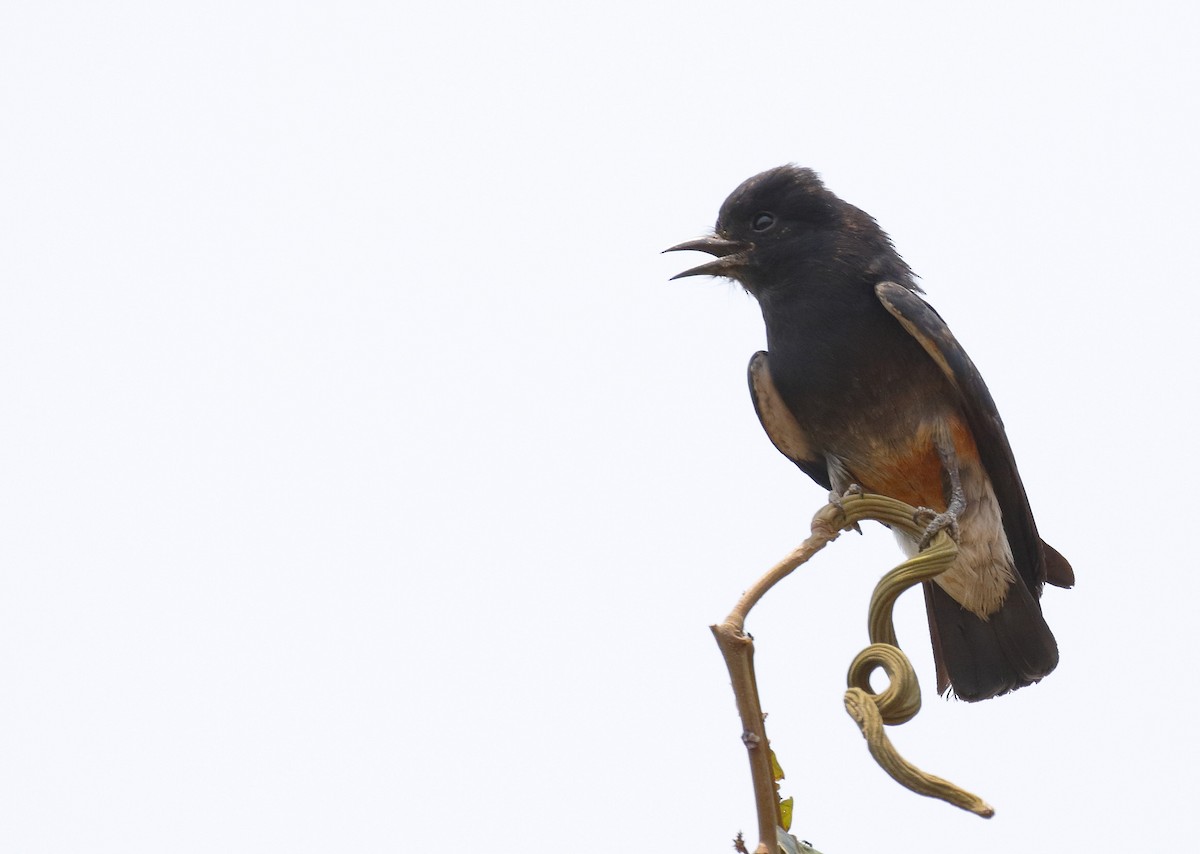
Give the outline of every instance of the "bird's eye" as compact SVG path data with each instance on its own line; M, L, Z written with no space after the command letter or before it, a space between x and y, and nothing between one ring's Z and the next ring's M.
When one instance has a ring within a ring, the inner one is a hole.
M751 222L752 229L756 232L765 232L774 226L776 222L776 218L772 213L766 212L761 212L754 215Z

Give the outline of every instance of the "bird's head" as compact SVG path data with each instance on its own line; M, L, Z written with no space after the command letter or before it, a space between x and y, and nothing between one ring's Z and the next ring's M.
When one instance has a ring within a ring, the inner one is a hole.
M798 250L802 250L806 235L836 228L838 223L838 201L811 169L788 165L763 172L745 181L728 197L721 207L713 236L687 241L665 251L697 250L716 256L716 260L689 269L672 278L702 275L721 276L737 280L752 293L759 292L769 274Z
M865 259L864 267L894 261L899 265L891 274L911 281L910 274L872 218L828 191L814 170L789 164L760 173L741 184L722 205L713 235L685 242L664 251L696 250L715 256L714 260L687 270L672 278L702 275L721 276L736 280L756 297L775 286L787 286L801 278L804 266L822 258L837 257L847 249Z

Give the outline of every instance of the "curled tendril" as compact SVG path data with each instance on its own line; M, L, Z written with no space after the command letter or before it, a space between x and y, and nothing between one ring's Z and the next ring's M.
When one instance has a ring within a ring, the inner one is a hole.
M921 699L919 685L915 672L907 656L898 647L888 644L876 643L869 646L857 655L851 664L847 680L849 686L857 689L870 696L883 723L890 725L902 724L913 718L920 711ZM889 678L888 687L881 693L874 692L869 683L870 674L880 666Z
M927 773L903 759L891 744L884 730L884 721L875 702L875 697L856 687L846 690L844 702L848 713L859 725L867 742L869 751L883 769L896 781L910 790L923 795L940 799L985 818L991 818L994 814L994 809L980 798L943 779Z
M986 818L994 816L993 808L978 797L941 778L926 773L902 758L889 741L883 726L903 723L915 716L921 705L919 685L910 661L898 646L892 615L895 602L902 593L917 583L934 578L949 567L957 555L957 546L945 531L938 533L928 548L886 574L875 587L870 604L868 626L871 645L857 655L850 667L847 679L848 687L844 700L847 711L860 727L872 756L893 779L916 793L937 798ZM878 495L845 495L841 500L846 529L865 519L872 519L919 537L925 529L914 520L914 508L904 503ZM878 668L885 670L889 683L884 691L877 693L870 687L869 676Z

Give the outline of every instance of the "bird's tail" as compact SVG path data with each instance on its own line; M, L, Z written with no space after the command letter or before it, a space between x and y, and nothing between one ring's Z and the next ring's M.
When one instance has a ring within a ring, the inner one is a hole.
M961 606L941 587L931 581L924 584L927 609L937 671L938 693L944 693L948 687L961 699L974 702L997 696L1037 682L1053 670L1059 659L1057 644L1043 617L1039 604L1022 581L1018 578L1011 586L1001 608L984 620Z

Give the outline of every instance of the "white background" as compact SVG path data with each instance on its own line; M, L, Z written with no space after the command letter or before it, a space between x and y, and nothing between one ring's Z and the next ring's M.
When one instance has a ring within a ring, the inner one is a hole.
M869 588L900 556L886 530L842 538L751 615L770 730L797 804L796 832L825 852L1185 851L1195 831L1194 537L1197 274L1196 36L1200 15L1184 4L799 3L5 3L0 13L0 519L0 848L13 852L726 851L736 830L754 831L749 781L728 679L708 629L757 575L801 540L825 494L776 453L759 429L743 383L746 360L764 341L756 304L725 280L666 280L702 258L657 252L708 230L725 195L747 176L789 160L817 168L832 189L879 219L986 376L1003 414L1044 536L1074 562L1079 586L1044 596L1063 662L1042 685L978 706L936 699L920 594L902 601L899 631L927 690L925 711L891 735L909 759L982 795L999 810L990 823L902 790L877 770L841 704L845 667L863 644Z

